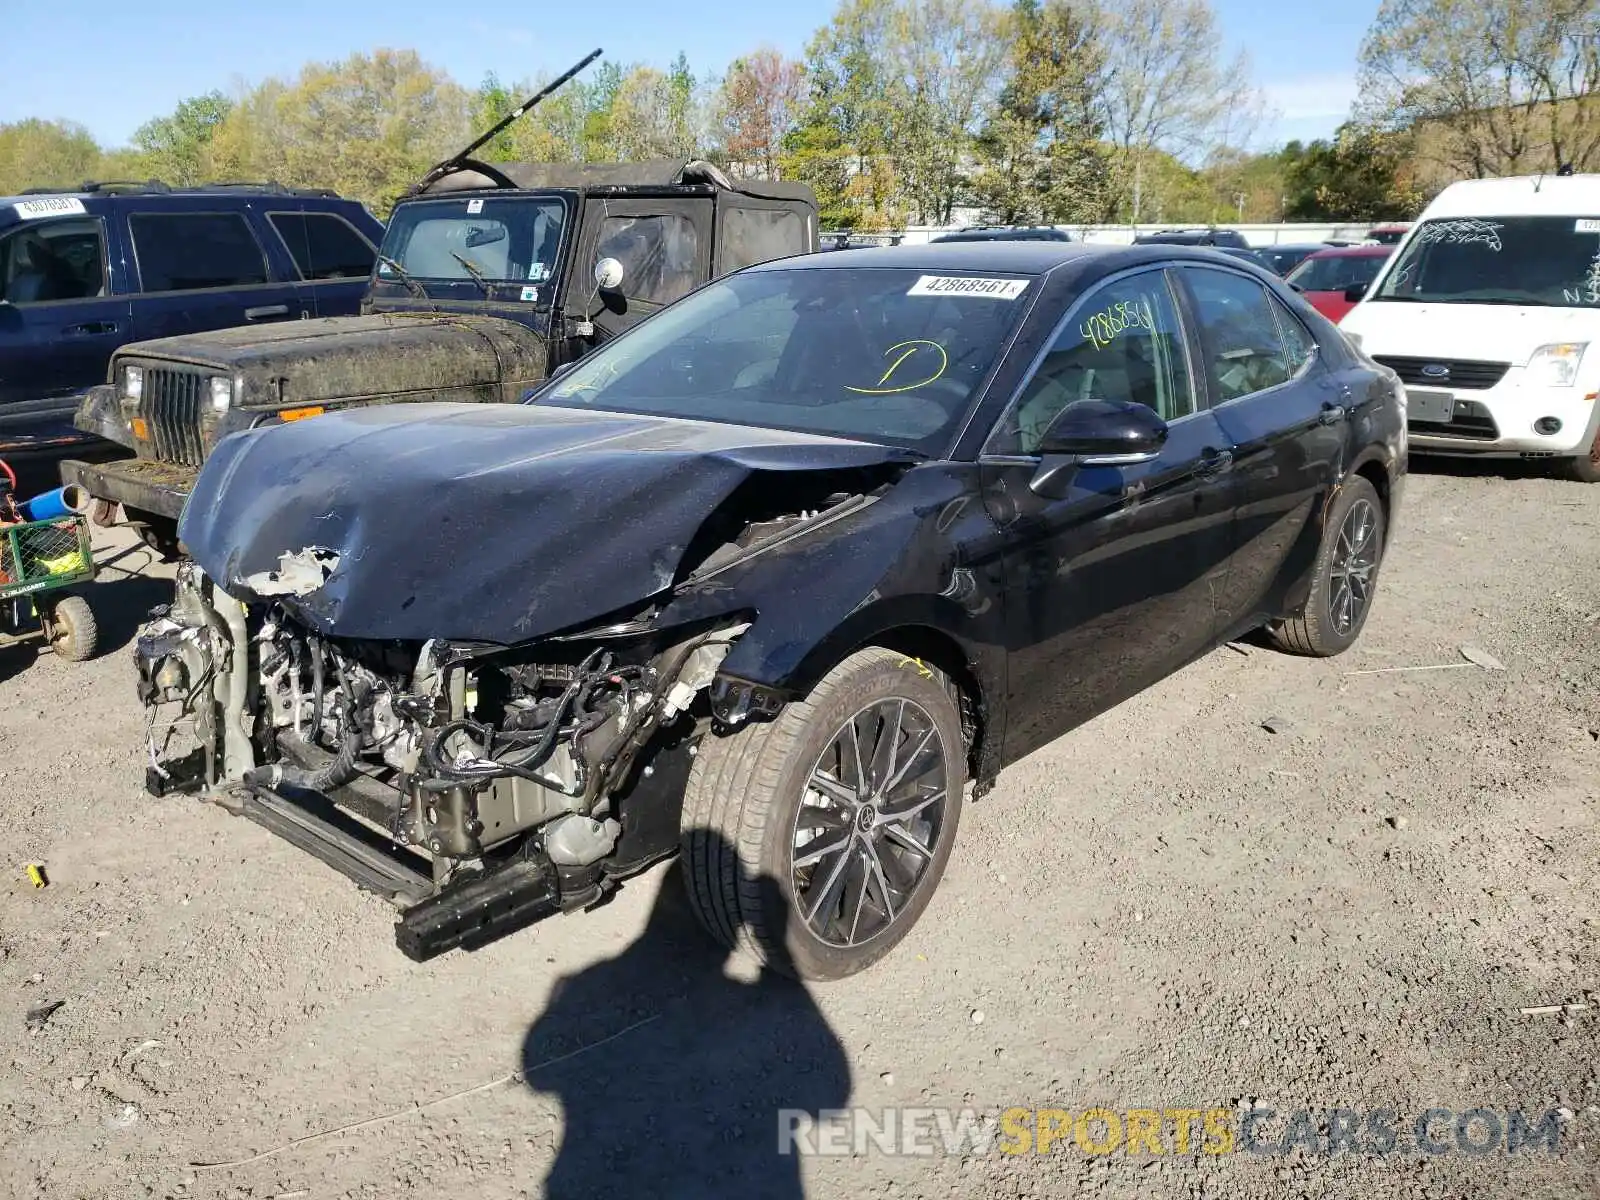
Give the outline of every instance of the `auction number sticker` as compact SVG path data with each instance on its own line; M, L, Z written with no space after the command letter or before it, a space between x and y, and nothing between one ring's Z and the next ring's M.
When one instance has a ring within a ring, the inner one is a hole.
M477 214L482 212L483 208L483 200L480 198L469 200L467 207L468 214Z
M1582 234L1600 234L1600 219L1577 219L1574 232Z
M968 296L1008 300L1013 300L1022 294L1028 286L1028 281L1023 279L923 276L906 293L910 296Z
M23 219L34 219L68 215L86 215L86 208L80 199L68 197L51 198L16 202L13 207L19 217Z

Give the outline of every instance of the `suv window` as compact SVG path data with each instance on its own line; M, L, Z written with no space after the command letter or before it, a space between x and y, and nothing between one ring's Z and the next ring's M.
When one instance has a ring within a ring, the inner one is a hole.
M697 281L698 238L692 221L682 215L666 215L607 217L600 226L597 260L609 257L617 259L625 269L621 290L629 298L663 306L693 291Z
M1196 404L1181 324L1166 273L1156 269L1105 284L1079 302L998 431L994 452L1036 453L1040 440L1055 416L1070 403L1087 399L1120 400L1146 404L1168 422L1196 411Z
M243 215L236 213L146 213L130 215L129 222L144 292L150 293L259 284L269 282L265 256Z
M732 208L725 210L721 269L725 272L751 265L801 253L807 248L805 220L799 213L784 210L751 208Z
M1261 284L1244 276L1203 268L1186 268L1186 277L1193 295L1208 366L1220 403L1281 385L1295 376L1309 357L1312 345L1309 337ZM1284 328L1292 329L1298 337L1291 343L1285 342Z
M105 289L103 238L100 222L93 217L25 224L0 240L0 297L16 305L101 296Z
M341 218L330 214L304 213L272 213L267 217L294 260L302 278L311 281L368 277L371 273L376 251L354 228Z

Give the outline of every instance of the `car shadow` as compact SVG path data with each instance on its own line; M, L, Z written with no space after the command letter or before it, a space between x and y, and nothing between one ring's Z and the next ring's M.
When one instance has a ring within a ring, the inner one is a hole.
M1514 480L1549 478L1552 473L1552 459L1501 459L1427 455L1413 449L1409 455L1408 470L1413 473L1458 478L1499 478Z
M523 1042L523 1079L534 1092L557 1097L564 1113L562 1142L544 1191L552 1199L644 1195L657 1198L733 1196L797 1200L805 1195L798 1155L780 1151L780 1126L798 1109L810 1114L846 1106L852 1081L845 1051L803 985L765 971L751 983L730 978L725 969L732 958L700 928L689 908L678 865L663 883L643 935L616 955L560 981ZM770 901L782 900L775 880L754 881Z
M94 613L99 635L96 658L118 651L132 642L139 628L149 617L150 609L173 600L173 580L139 573L139 564L151 557L148 551L139 549L130 552L126 560L126 570L120 565L106 569L102 566L94 582L74 589L87 599Z

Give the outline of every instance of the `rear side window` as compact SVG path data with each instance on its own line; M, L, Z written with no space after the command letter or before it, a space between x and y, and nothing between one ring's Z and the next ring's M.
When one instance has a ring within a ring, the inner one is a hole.
M311 281L369 277L377 252L357 231L342 219L330 214L304 213L272 213L267 217L294 260L302 278Z
M130 227L144 292L163 292L261 284L269 280L264 254L244 217L236 213L147 213L130 216Z
M693 290L697 281L698 239L693 222L680 214L609 217L601 223L597 259L614 258L623 266L622 293L632 299L663 305L673 302Z
M83 299L99 296L105 293L103 238L100 223L95 217L27 223L0 239L0 298L18 306L51 301Z
M807 243L805 219L798 213L774 209L730 208L724 213L723 242L719 269L728 272L747 266L805 252Z
M1292 346L1285 343L1284 327L1293 321L1281 308L1262 285L1244 276L1201 268L1186 268L1185 277L1193 294L1207 362L1220 403L1284 384L1296 375L1310 353L1311 341L1295 323L1293 327L1301 336Z

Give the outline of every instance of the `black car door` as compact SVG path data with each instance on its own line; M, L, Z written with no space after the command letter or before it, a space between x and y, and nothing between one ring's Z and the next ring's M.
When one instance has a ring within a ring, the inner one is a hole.
M1007 761L1027 753L1134 693L1208 649L1217 633L1213 596L1234 545L1228 441L1205 404L1173 281L1160 267L1127 274L1098 285L1069 311L980 456L987 505L1002 530L1008 638ZM1150 406L1170 424L1165 447L1148 461L1080 465L1060 498L1040 496L1029 487L1042 462L1035 449L1049 421L1068 404L1089 399L1133 401Z
M1349 402L1334 374L1318 359L1316 342L1308 328L1261 283L1241 272L1187 264L1176 273L1187 287L1215 417L1232 445L1239 501L1236 550L1218 602L1226 636L1280 610L1285 586L1310 566L1321 533L1314 518L1341 472L1346 436L1345 407Z
M141 285L134 307L136 341L255 324L266 324L300 317L304 305L294 280L273 273L265 251L244 211L221 200L199 196L181 205L168 202L158 211L132 211L128 217L129 238Z
M331 212L282 208L263 214L266 228L290 258L301 281L298 287L305 315L315 318L358 314L378 250L366 237L341 215Z
M112 295L106 232L102 219L84 212L80 201L76 215L25 220L0 237L0 407L0 432L19 421L35 427L42 416L59 417L63 428L68 428L78 393L106 380L108 360L115 349L130 338L130 305L127 296Z

